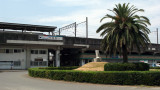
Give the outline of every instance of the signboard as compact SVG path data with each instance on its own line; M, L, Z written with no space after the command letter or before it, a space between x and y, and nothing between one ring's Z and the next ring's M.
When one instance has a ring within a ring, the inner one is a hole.
M61 36L53 36L43 35L39 35L39 39L52 40L63 40L63 37Z

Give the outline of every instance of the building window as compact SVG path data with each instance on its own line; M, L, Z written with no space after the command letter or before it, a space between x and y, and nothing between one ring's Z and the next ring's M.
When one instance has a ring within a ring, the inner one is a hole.
M21 62L19 61L14 61L13 65L16 66L21 66Z
M6 49L6 53L13 53L13 49Z
M21 53L21 49L14 49L14 53Z
M31 54L46 54L48 52L45 50L31 50Z
M46 50L39 50L39 54L46 54Z
M0 53L5 53L5 49L0 49Z
M24 52L24 49L0 49L0 53L19 53ZM23 50L23 51L22 52L22 50Z
M38 54L38 50L31 50L31 54Z
M24 52L24 49L22 49L22 52Z

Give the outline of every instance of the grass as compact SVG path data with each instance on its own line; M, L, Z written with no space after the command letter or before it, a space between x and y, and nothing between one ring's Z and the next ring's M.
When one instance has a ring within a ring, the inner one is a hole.
M104 65L108 62L92 62L88 63L84 65L77 69L74 70L85 71L104 71Z
M160 71L160 69L151 69L148 71Z

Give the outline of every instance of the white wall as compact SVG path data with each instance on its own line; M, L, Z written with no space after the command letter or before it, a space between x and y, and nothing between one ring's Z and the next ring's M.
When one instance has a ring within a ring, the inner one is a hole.
M46 52L46 54L31 54L31 61L35 61L35 58L43 58L43 61L48 61L48 49L30 49L33 50L45 50Z
M14 53L6 53L4 52L5 53L0 53L0 61L17 61L21 61L21 66L13 67L13 69L26 69L27 65L26 67L27 63L26 58L26 50L27 49L20 48L0 48L1 49L14 49L12 50L17 49L21 49L22 50L23 49L24 51L25 52L16 53L12 52ZM48 61L48 49L30 49L29 54L30 52L30 58L29 56L30 60L29 63L30 65L30 61L35 61L36 58L43 58L43 61ZM40 53L36 54L31 54L31 50L39 50L37 51L41 50L45 50L47 52L44 54L38 54ZM1 63L3 64L4 62ZM6 67L7 69L7 66Z
M0 61L21 61L21 67L18 67L17 69L25 69L26 53L24 48L24 52L21 52L21 53L0 53ZM22 49L22 48L3 48L3 49ZM16 68L16 67L15 68Z

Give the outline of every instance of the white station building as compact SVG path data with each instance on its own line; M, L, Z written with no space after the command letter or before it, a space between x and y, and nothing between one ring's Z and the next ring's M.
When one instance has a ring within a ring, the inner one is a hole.
M86 44L86 38L71 37L61 36L55 36L53 31L57 28L53 26L44 26L38 25L22 24L14 23L0 22L0 69L26 69L32 67L37 67L56 66L56 67L63 66L68 66L73 65L71 66L79 65L84 62L79 61L79 56L82 51L87 48L88 48L88 50L90 45ZM92 39L90 40L92 44L97 43L94 39L92 41ZM95 45L91 45L91 47L93 46ZM97 42L100 43L100 42L101 41ZM48 35L45 34L47 33Z
M45 37L47 38L47 36L45 36L41 33L37 33L37 31L42 32L48 32L53 34L53 30L54 31L56 27L46 26L35 25L23 24L11 23L1 22L0 25L0 30L1 28L0 35L0 69L26 69L30 67L42 66L48 66L48 48L45 46L48 45L51 49L52 47L52 45L62 45L63 43L57 40L59 40L59 39L56 38L52 40L56 40L58 41L57 42L45 41L47 39L44 39ZM61 50L57 48L56 50L56 54L58 55L60 51ZM59 66L59 62L57 61L57 66L58 64ZM57 60L60 59L58 57L58 56L57 56Z
M45 67L52 66L56 67L63 66L79 66L92 61L96 57L95 52L95 50L100 50L100 47L101 39L87 38L74 37L62 36L58 36L54 35L54 32L56 28L55 26L46 26L38 25L22 24L14 23L0 22L0 69L27 69L33 67ZM150 66L159 65L160 61L160 45L158 44L150 44L148 48L144 51L139 54L136 49L131 52L130 53L129 58L129 62L144 62L150 64ZM122 57L117 55L118 56L112 56L108 57L100 51L100 56L102 60L102 61L113 62L120 62L122 61Z

